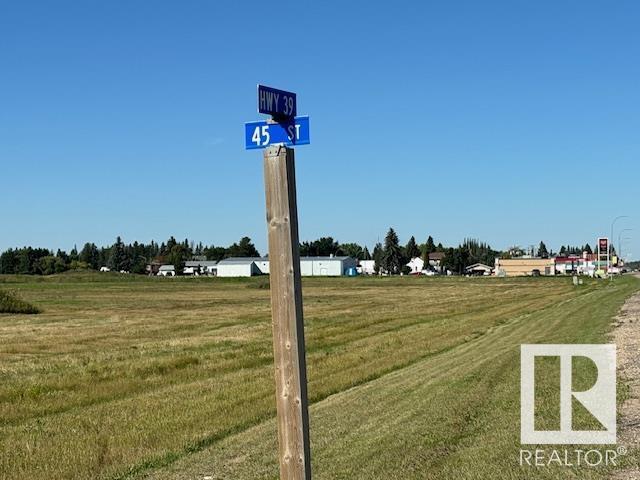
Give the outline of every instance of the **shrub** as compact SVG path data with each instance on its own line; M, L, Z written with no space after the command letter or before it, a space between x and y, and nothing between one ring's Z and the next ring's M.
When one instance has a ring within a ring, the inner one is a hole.
M19 298L15 293L0 290L0 313L32 314L40 313L40 309Z

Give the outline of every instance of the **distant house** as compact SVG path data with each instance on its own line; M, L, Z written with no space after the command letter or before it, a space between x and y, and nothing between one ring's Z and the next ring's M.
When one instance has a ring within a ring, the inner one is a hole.
M491 275L493 271L493 268L487 265L480 263L476 263L465 268L465 272L467 275L486 276Z
M157 276L174 276L177 274L176 273L174 265L161 265L158 270Z
M439 272L442 272L443 268L441 264L445 257L445 253L443 252L433 252L429 254L429 265L435 270Z
M414 257L405 265L410 268L410 273L414 274L422 272L424 269L424 260L420 257Z
M442 272L442 268L441 263L445 256L445 252L433 252L429 254L429 264L428 269L424 264L424 260L420 257L415 257L411 259L409 263L406 264L410 269L413 274L421 272L425 270L433 270L440 273Z

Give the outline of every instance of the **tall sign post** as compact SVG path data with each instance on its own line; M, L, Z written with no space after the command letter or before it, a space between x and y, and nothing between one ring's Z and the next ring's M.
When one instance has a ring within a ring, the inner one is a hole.
M602 267L601 266L601 262L602 258L606 258L606 272L609 276L610 266L610 256L609 243L609 239L605 237L597 238L597 258L598 268Z
M269 250L271 303L275 370L280 476L280 480L311 480L311 472L307 383L299 247L294 151L286 145L309 144L309 117L296 117L297 107L296 94L258 85L258 111L272 116L271 122L252 122L245 124L245 149L264 148L264 169Z

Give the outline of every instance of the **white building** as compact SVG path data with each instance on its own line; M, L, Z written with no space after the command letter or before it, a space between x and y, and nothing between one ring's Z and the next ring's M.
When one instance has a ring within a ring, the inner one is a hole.
M219 277L249 277L255 275L259 275L263 273L259 266L257 265L257 261L262 262L265 260L261 258L241 257L233 257L220 260L215 267L215 274Z
M184 275L214 275L218 261L198 260L185 261Z
M410 273L414 274L417 273L421 273L424 268L424 260L420 257L414 257L405 265L411 269Z
M466 267L464 272L468 275L472 275L489 276L493 273L493 268L485 264L479 263L474 264Z
M261 274L268 274L270 273L269 264L269 260L266 256L262 258L258 258L254 259L254 261L259 270L260 270Z
M358 273L365 275L374 275L375 273L375 260L361 260L359 261L358 262Z
M270 274L270 268L269 259L265 257L231 257L220 261L215 266L211 266L209 274L221 277L247 277L257 275ZM347 256L331 256L327 257L301 257L300 262L301 276L339 276L346 275L350 268L356 269L357 264L356 260ZM190 267L196 263L202 264L203 262L187 262L185 265ZM373 262L370 267L373 273Z
M328 257L301 257L301 263L300 267L302 276L339 276L346 275L349 268L356 268L356 259L346 256L330 256Z

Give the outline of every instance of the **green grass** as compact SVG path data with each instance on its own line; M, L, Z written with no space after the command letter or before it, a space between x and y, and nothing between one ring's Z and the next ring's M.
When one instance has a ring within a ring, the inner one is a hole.
M20 298L13 292L0 290L0 314L4 313L21 314L35 314L40 313L40 309L26 302Z
M160 279L129 276L73 274L46 278L0 277L0 281L45 310L36 317L2 316L0 339L0 478L159 478L276 479L277 473L274 388L269 296L263 279ZM519 344L524 343L585 343L605 341L610 320L626 297L638 289L638 281L628 278L573 287L570 279L401 278L303 279L311 413L312 460L315 479L416 478L601 478L603 472L562 470L526 471L518 467L519 429Z

